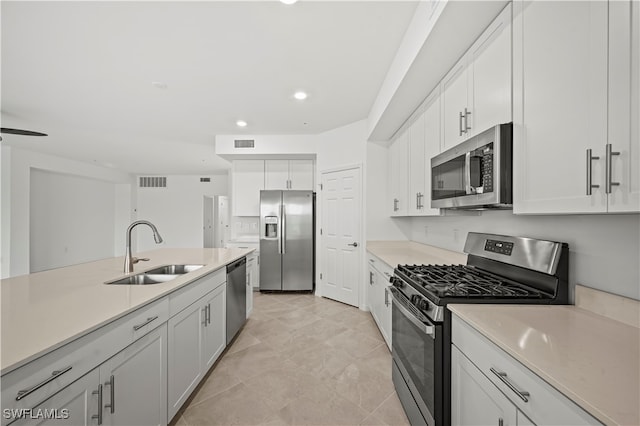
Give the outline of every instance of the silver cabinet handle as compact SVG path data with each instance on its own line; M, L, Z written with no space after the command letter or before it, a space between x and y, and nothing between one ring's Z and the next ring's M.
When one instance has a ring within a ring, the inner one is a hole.
M207 306L204 306L202 309L203 314L204 318L202 323L206 328L207 324Z
M97 419L98 421L98 425L101 425L103 421L103 386L104 385L100 384L97 391L93 391L92 394L94 395L98 394L98 414L96 415L92 415L91 419Z
M34 386L28 389L24 390L20 390L17 394L16 401L19 401L47 384L56 379L65 373L71 370L72 368L70 365L59 370L56 370L52 372L51 376Z
M612 157L615 156L620 155L620 152L612 152L612 144L606 144L605 178L605 192L609 195L612 191L612 186L618 186L621 184L618 182L612 182Z
M398 211L398 204L399 200L395 198L394 199L393 201L394 205L393 210L394 212Z
M158 318L158 316L152 316L154 317L150 317L144 322L142 324L136 325L133 327L134 331L136 331L144 327L150 323Z
M503 418L499 418L498 421L498 426L504 426L504 422Z
M373 282L374 272L371 271L369 272L370 276L370 285L373 285Z
M356 242L351 243L347 244L348 246L357 247L358 247L358 243Z
M375 260L373 259L369 259L369 262L374 263L375 263Z
M385 287L385 302L384 302L387 307L389 306L389 302L388 298L389 292L388 287Z
M587 173L586 182L586 195L592 195L592 188L599 188L599 185L592 184L592 164L593 160L598 160L601 158L598 156L592 156L592 149L586 149L586 175Z
M530 397L530 393L526 391L521 391L513 384L508 380L507 373L498 371L495 368L491 367L490 370L496 376L526 403L528 402L528 397Z
M211 324L211 309L210 302L207 306L207 320L208 324Z
M467 110L467 109L465 106L464 113L464 133L468 133L469 130L471 130L471 128L468 124L468 116L471 115L471 112Z
M111 375L109 381L103 385L110 386L110 403L103 406L106 408L110 408L110 412L111 414L115 413L115 379L114 375Z
M464 132L462 125L463 118L463 114L461 111L459 114L459 136L463 136L462 135Z

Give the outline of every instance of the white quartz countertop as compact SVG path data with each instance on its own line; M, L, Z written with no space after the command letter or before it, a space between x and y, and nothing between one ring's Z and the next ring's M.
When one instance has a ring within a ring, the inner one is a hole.
M452 251L411 241L367 241L367 251L394 268L399 264L405 265L440 264L467 264L467 254Z
M124 257L117 257L0 280L1 332L0 364L2 375L24 364L174 291L181 287L250 253L255 250L238 248L222 249L204 249L161 249L135 254L139 257L148 257L151 261L136 264L134 274L167 264L202 264L206 266L168 282L150 285L105 285L104 282L128 275L123 273Z
M451 311L597 419L606 424L629 425L640 425L640 328L619 322L578 307L572 306L455 304L447 306Z

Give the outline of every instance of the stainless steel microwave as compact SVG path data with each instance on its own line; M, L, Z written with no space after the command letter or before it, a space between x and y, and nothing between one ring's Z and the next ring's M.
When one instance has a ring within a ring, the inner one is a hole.
M486 209L490 208L507 209L512 208L512 138L513 130L512 122L495 126L432 158L431 163L431 208Z

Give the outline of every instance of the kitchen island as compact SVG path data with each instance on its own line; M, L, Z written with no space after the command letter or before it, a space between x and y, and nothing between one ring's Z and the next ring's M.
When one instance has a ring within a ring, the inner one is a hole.
M1 340L2 396L3 408L29 409L44 401L43 408L54 409L54 405L67 403L47 400L80 382L95 369L108 367L110 359L124 354L119 366L147 350L146 356L153 354L155 361L138 363L136 370L150 364L164 368L152 373L158 377L157 388L165 388L157 395L161 405L149 419L166 424L225 348L224 336L226 280L226 265L251 253L253 249L159 249L138 254L151 260L137 264L133 274L123 274L123 257L113 258L6 279L1 281ZM170 281L145 285L108 285L104 282L171 264L204 265L199 269L178 276ZM105 410L115 415L110 403L102 404L103 392L113 392L113 372L105 380L100 374L92 392L93 382L80 392L86 392L87 418L102 419ZM179 362L177 358L195 353L194 362ZM115 416L114 424L133 421L131 417L122 417L120 423ZM194 351L184 351L184 346L195 344ZM13 420L2 417L3 426ZM127 410L121 404L119 414ZM167 416L167 393L169 400L169 412ZM74 421L82 421L82 416L76 416ZM141 351L132 350L138 344Z

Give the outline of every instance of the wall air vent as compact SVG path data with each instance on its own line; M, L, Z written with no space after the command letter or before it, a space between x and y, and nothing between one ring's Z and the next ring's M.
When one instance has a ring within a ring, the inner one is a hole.
M211 178L207 177L201 177L200 180L200 182L211 182Z
M238 139L234 140L234 147L237 148L254 148L255 146L255 140L249 139Z
M139 177L139 188L166 188L167 184L167 177Z

